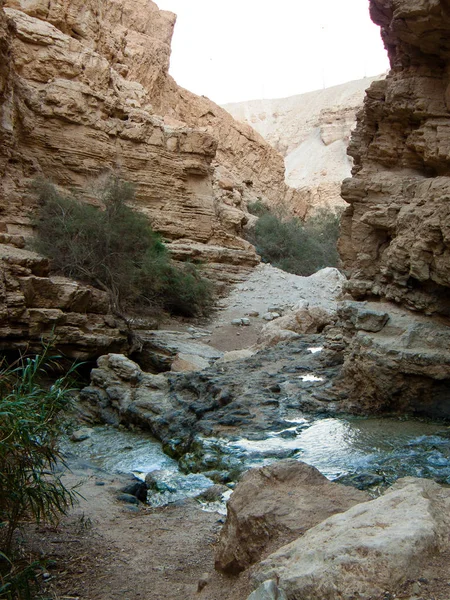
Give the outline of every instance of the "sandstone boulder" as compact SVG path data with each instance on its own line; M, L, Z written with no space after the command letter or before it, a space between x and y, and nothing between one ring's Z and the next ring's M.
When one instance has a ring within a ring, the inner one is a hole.
M274 578L289 598L300 598L304 600L329 600L337 598L352 600L357 597L363 600L381 597L409 578L416 578L424 561L441 549L448 547L450 492L432 481L407 478L398 482L380 498L354 506L346 512L332 516L306 532L304 536L278 550L259 565L254 584Z
M227 504L227 520L221 532L215 558L216 568L225 572L238 573L259 560L264 555L297 538L332 514L345 511L351 506L369 499L367 495L355 489L332 483L315 468L295 460L283 460L269 466L253 469L246 473L235 489Z

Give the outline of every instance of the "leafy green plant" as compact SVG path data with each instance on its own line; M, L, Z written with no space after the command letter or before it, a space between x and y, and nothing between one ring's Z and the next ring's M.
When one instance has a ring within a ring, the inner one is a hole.
M24 520L30 519L36 522L55 520L61 513L65 513L75 500L76 492L66 488L54 471L58 462L63 460L58 444L58 439L64 428L64 421L61 417L70 404L70 396L69 379L72 371L57 380L47 388L39 383L39 379L45 374L48 360L45 352L43 355L21 359L19 364L14 367L3 367L0 372L0 550L4 556L9 556L13 548L14 533Z
M131 308L160 306L174 313L189 316L207 313L213 306L213 285L201 277L196 267L179 267L170 260L170 255L158 234L154 233L145 215L126 205L134 200L133 187L116 176L109 176L95 194L100 207L84 202L74 194L62 194L50 182L38 182L34 185L42 208L35 223L36 229L35 249L50 258L55 271L104 289L110 294L113 309L120 311Z
M269 262L273 265L288 272L305 276L310 275L322 268L329 266L337 266L338 262L337 241L339 233L339 216L331 212L323 211L318 212L308 220L304 222L297 218L288 217L281 212L271 212L265 205L249 206L259 218L254 227L249 231L247 239L255 245L257 251L265 262Z

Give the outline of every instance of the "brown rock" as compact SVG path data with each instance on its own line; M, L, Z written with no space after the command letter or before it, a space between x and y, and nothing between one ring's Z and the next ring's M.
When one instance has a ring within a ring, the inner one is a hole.
M374 82L369 89L348 151L354 160L353 177L345 180L342 187L342 195L349 205L344 214L341 227L340 251L345 271L349 278L348 289L356 300L379 301L370 310L385 312L389 320L379 314L377 321L368 315L364 316L365 304L341 315L343 328L349 333L344 358L343 376L338 384L345 406L359 412L403 411L448 418L450 381L448 349L450 304L450 115L448 107L448 70L450 62L450 17L445 0L370 0L372 19L380 25L392 68L385 81ZM428 319L416 313L433 316Z
M51 277L48 273L48 260L33 252L0 244L0 351L9 352L14 350L42 352L42 343L51 339L66 356L83 360L95 358L104 351L125 350L128 344L125 324L109 314L109 303L105 293L89 286L79 284L63 277Z
M340 249L345 268L350 280L349 289L356 298L382 297L421 311L449 314L450 252L448 196L450 192L450 114L446 103L448 84L448 65L450 61L450 20L447 3L439 0L429 3L418 0L370 0L372 19L382 27L382 33L391 61L392 69L386 80L373 83L369 90L348 152L354 159L353 178L344 181L342 192L344 198L350 205L344 216Z
M298 538L308 530L333 514L345 511L352 506L368 499L368 495L355 489L332 483L315 468L295 460L283 460L269 466L251 470L244 475L227 503L227 519L220 536L216 556L216 569L236 574L286 544Z

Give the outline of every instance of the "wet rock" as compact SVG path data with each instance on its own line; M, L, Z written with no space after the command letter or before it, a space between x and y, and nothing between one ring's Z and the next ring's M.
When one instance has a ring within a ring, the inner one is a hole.
M88 439L92 436L92 432L93 432L92 428L83 427L73 432L70 436L71 441L76 442L80 442L84 441Z
M357 597L363 600L380 596L409 579L415 578L425 560L435 554L438 549L448 548L450 491L429 480L406 478L396 483L380 498L354 506L345 512L332 516L306 532L304 536L283 547L259 564L255 577L255 584L274 578L289 597L305 600L326 600L337 597L347 600Z
M80 403L84 414L89 414L92 420L99 419L116 424L133 424L148 430L162 441L166 450L171 456L180 457L189 452L198 434L205 436L242 434L274 431L288 428L280 416L280 401L283 406L332 412L336 410L336 399L333 395L326 403L315 398L320 393L328 400L330 381L339 372L334 367L330 369L326 353L312 354L307 348L320 345L323 339L315 335L308 335L288 344L265 350L244 360L218 364L201 372L152 374L143 372L133 361L112 355L101 357L98 362L99 367L91 371L91 385L81 390ZM307 385L298 376L299 372L315 373L321 380ZM224 468L208 466L208 470Z
M135 480L122 488L121 487L121 492L127 495L131 495L135 497L140 501L145 503L147 499L148 486L146 483L139 480Z
M117 495L117 499L122 502L125 503L129 504L133 504L135 505L139 503L139 500L134 495L126 493L118 493Z
M289 600L283 590L280 589L277 584L275 580L268 580L261 584L246 600Z
M215 558L216 568L229 573L238 573L259 560L264 555L297 538L310 528L315 526L330 515L347 510L351 506L369 499L363 492L332 483L315 468L295 460L284 460L265 467L250 470L246 473L236 487L227 504L227 517L225 525L221 532Z
M195 498L203 502L216 502L221 500L224 493L229 492L229 488L224 485L214 485L209 488L197 496Z
M357 474L353 474L342 476L335 480L336 482L341 483L345 485L350 485L360 490L366 490L372 487L381 485L385 482L385 478L383 476L373 473L361 473Z

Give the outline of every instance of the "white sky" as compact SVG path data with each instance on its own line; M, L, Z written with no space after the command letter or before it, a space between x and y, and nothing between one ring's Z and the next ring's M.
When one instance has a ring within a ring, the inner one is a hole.
M171 74L180 85L200 95L205 95L219 104L252 99L285 97L382 73L389 67L378 28L370 20L367 0L155 0L159 8L175 12L178 16L172 47Z

